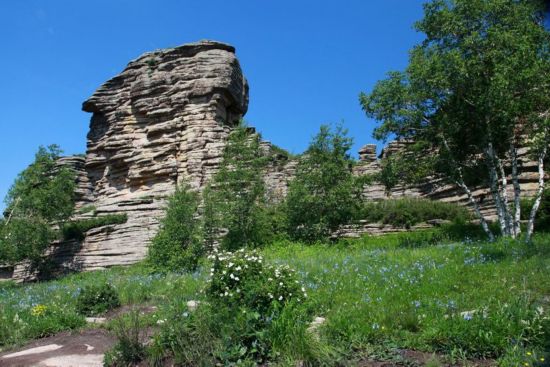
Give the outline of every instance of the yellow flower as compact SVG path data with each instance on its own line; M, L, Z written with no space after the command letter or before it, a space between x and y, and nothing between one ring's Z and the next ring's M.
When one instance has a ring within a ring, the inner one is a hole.
M542 356L540 359L541 363L542 362L545 360Z
M526 356L530 356L533 354L530 352L525 353L528 355Z
M524 366L529 366L529 363L525 362L524 361Z
M31 310L31 315L37 317L43 316L46 312L47 310L47 306L39 304L39 305L34 306Z

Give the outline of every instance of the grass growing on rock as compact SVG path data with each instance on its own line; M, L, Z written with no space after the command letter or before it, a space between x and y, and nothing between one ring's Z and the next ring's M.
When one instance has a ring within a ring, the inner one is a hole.
M260 251L267 264L292 267L308 295L304 302L290 304L269 315L245 314L237 317L234 312L222 312L202 302L195 314L187 311L188 300L205 301L211 263L205 263L193 274L150 274L143 265L72 275L57 281L19 286L7 283L0 286L0 348L5 348L66 329L85 327L84 319L76 313L75 296L87 285L109 283L115 288L123 305L144 303L159 306L153 315L147 315L147 325L156 327L158 333L147 352L150 363L160 365L167 358L176 356L187 362L199 357L205 361L239 361L239 354L254 355L240 348L230 349L243 337L239 330L247 331L247 344L265 348L262 352L274 364L295 365L297 360L320 366L369 359L389 359L396 348L433 352L452 360L484 358L497 359L501 365L537 365L550 345L550 324L548 320L550 301L550 234L539 234L530 247L519 242L502 240L492 244L470 240L458 242L448 240L434 246L402 246L404 234L327 244L307 245L281 241ZM190 332L199 340L212 341L200 351L182 350L174 342L172 351L159 350L160 341L169 343ZM315 316L325 317L326 321L314 335L306 330ZM262 320L262 330L254 330L258 320ZM239 363L254 363L243 358Z

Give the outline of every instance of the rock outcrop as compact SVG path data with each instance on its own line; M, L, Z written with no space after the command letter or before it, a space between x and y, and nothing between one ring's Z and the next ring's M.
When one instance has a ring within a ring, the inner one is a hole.
M83 110L92 113L85 157L70 157L61 162L75 168L78 177L77 210L92 205L96 216L126 213L127 223L96 228L87 232L84 240L77 244L71 242L55 244L59 262L66 268L90 270L116 265L131 264L144 258L149 241L157 231L166 197L174 191L178 183L185 180L194 188L201 188L214 172L220 161L225 140L231 128L238 123L248 109L248 86L232 46L214 41L202 41L173 48L147 53L130 62L122 72L102 85L83 105ZM25 272L15 268L20 277L25 277Z
M202 41L173 48L147 53L130 62L123 71L100 87L83 105L83 110L92 114L85 156L65 157L58 162L73 168L77 174L77 188L76 219L113 214L127 214L127 223L107 225L87 231L83 240L72 240L53 244L47 253L64 270L89 270L134 263L144 258L151 238L156 234L167 198L181 182L187 182L195 189L202 189L218 168L228 134L246 113L248 105L248 86L232 46L214 41ZM466 196L455 187L432 180L423 185L411 187L399 187L387 192L382 184L366 185L363 194L367 200L381 200L391 197L425 197L466 205ZM297 160L264 141L261 147L271 158L265 177L268 194L275 201L283 199L288 191L288 185L296 170ZM370 144L359 150L359 162L354 169L354 175L376 174L381 168L375 145ZM536 165L529 160L525 150L520 150L523 173L521 177L522 190L528 195L533 193L536 186ZM379 234L398 231L400 229L368 223L342 227L342 236L355 236L366 233ZM34 277L23 264L12 268L0 268L0 279L12 277L22 280ZM482 206L486 214L495 214L487 188L475 188L474 193L478 201L488 197ZM393 142L383 151L382 156L400 149L400 143Z

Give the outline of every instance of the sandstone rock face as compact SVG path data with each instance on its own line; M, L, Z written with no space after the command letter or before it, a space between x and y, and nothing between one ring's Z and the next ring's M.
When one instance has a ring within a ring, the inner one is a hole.
M201 190L218 168L228 134L248 110L248 86L232 46L214 41L202 41L173 48L147 53L130 62L123 71L100 87L83 105L83 110L92 113L86 155L62 158L58 163L75 169L77 188L76 219L113 214L126 214L128 219L124 224L109 225L89 230L82 241L76 240L54 243L47 253L61 268L68 270L90 270L135 263L145 257L151 238L156 234L167 198L181 182L188 182L193 188ZM467 205L467 198L458 188L433 180L422 185L411 187L397 187L389 192L380 184L365 185L363 195L366 200L382 200L393 197L424 197ZM277 203L287 195L289 183L296 173L297 160L285 154L268 142L262 142L261 148L271 158L265 174L268 196ZM360 148L359 162L354 168L354 175L376 174L381 168L374 143ZM347 237L356 237L363 234L380 234L405 230L378 224L361 222L352 226L343 226L337 235ZM524 194L531 196L536 188L536 164L528 159L527 150L519 151L522 165L521 183ZM37 274L30 273L27 265L21 264L15 267L0 267L0 280L12 277L18 280L33 279ZM476 199L482 202L483 212L492 217L495 212L488 189L481 187L473 190ZM383 150L382 157L402 149L402 142L392 142ZM414 228L424 228L430 225L423 224Z
M388 198L410 197L425 198L469 206L467 195L457 186L445 183L440 179L432 178L422 184L413 186L397 186L388 192L382 184L376 183L365 186L363 194L366 199L381 200ZM523 197L531 197L535 195L538 181L537 163L528 157L528 148L519 148L518 153L518 164L520 168L519 180ZM354 169L354 174L371 174L379 172L381 168L379 159L372 152L376 151L374 145L367 145L359 150L360 162ZM479 203L481 210L485 217L492 221L497 219L496 211L490 190L485 186L470 187L475 200ZM389 143L381 152L380 157L386 157L403 148L404 143L395 141ZM511 176L508 176L508 187L509 197L514 198Z
M166 197L174 191L178 183L185 180L196 189L203 187L218 166L227 134L246 112L248 107L248 86L232 46L214 41L203 41L193 44L147 53L130 62L123 71L100 87L83 105L83 110L92 114L85 157L67 157L61 163L71 165L77 172L77 209L93 205L97 216L116 213L125 213L129 219L124 224L105 226L88 231L82 243L66 242L52 245L57 262L68 268L79 270L89 270L137 262L145 257L149 241L157 231ZM29 276L19 266L15 271L22 278Z

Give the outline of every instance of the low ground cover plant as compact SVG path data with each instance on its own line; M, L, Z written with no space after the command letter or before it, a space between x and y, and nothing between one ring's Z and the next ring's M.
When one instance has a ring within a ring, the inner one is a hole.
M430 220L438 219L452 221L464 222L471 219L471 214L465 207L454 204L426 199L408 198L403 198L369 202L363 205L357 218L366 220L369 222L378 222L395 226L409 228L416 224Z

